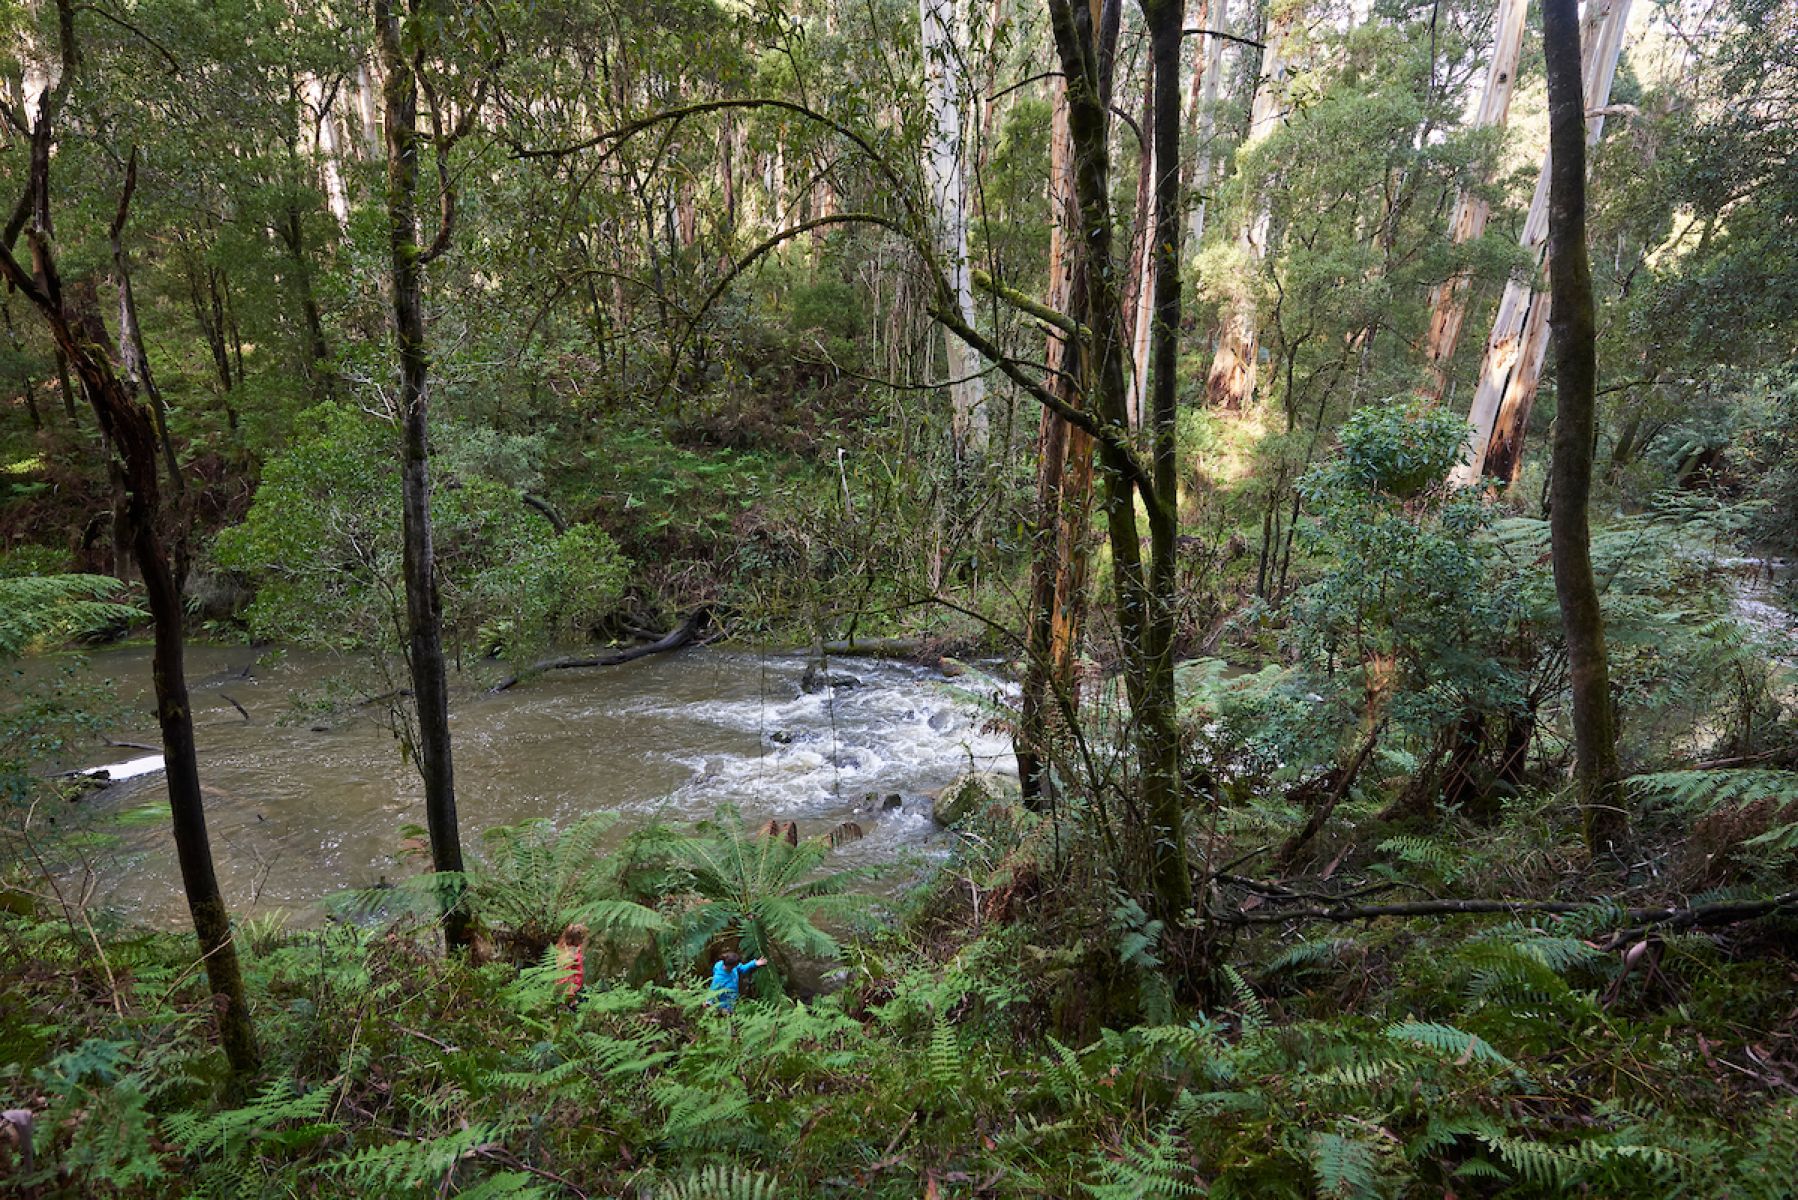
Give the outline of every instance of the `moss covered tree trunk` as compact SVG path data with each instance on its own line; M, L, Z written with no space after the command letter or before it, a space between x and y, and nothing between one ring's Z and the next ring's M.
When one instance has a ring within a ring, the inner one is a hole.
M1153 461L1147 471L1130 450L1124 335L1110 201L1109 98L1103 85L1101 15L1090 5L1051 0L1050 9L1057 51L1067 83L1069 126L1089 311L1089 363L1083 381L1092 411L1111 436L1097 440L1097 478L1112 560L1114 597L1132 718L1137 780L1128 801L1131 857L1124 867L1146 878L1154 912L1172 928L1190 906L1192 891L1187 871L1171 649L1176 509L1168 485L1173 480L1172 375L1167 366L1156 367L1161 382L1150 403L1157 413ZM1168 63L1160 85L1169 101L1158 108L1157 138L1171 149L1160 162L1165 188L1178 197L1178 49L1183 3L1149 1L1144 6L1158 63ZM1157 343L1150 353L1153 364L1172 364L1179 302L1177 276L1169 270L1156 292ZM1163 206L1158 220L1176 225L1164 238L1158 229L1157 259L1178 251L1178 202ZM1147 514L1149 545L1146 557L1135 501L1140 492Z
M1557 410L1550 471L1552 564L1569 657L1578 788L1588 846L1595 853L1616 846L1624 830L1616 736L1602 614L1590 556L1589 503L1596 424L1597 355L1595 306L1586 233L1586 124L1576 0L1544 0L1544 47L1549 90L1551 169L1549 208L1551 321L1556 357Z

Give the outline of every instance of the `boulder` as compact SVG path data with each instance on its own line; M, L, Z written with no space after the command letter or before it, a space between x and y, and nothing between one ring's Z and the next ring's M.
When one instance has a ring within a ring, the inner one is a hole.
M1021 797L1017 777L1010 773L987 771L966 772L934 795L932 809L933 819L942 826L954 826L992 801L1015 802Z

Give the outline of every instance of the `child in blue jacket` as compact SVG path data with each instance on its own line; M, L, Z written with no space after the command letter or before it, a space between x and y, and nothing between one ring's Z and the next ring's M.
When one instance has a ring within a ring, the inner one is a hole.
M743 962L735 951L726 951L713 967L711 986L714 997L713 1002L722 1012L732 1012L739 995L741 981L753 970L766 964L766 958L759 958L750 962Z

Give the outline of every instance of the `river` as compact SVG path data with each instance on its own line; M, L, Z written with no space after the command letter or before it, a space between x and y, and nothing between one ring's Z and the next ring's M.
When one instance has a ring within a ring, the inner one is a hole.
M794 655L700 647L608 668L547 673L494 696L471 689L452 694L451 719L464 845L478 850L481 830L538 816L562 823L599 810L624 814L621 827L659 820L686 825L734 804L746 821L795 820L802 835L826 833L845 820L859 823L866 835L835 852L840 863L896 863L940 857L948 843L930 817L930 795L965 770L1016 770L1008 736L982 728L1011 688L975 669L954 680L925 667L863 659L834 659L831 670L857 681L807 694L799 686L805 660ZM259 655L246 647L190 647L194 716L215 861L232 911L241 917L282 909L298 922L315 921L328 894L417 871L416 859L403 858L404 827L424 822L420 785L377 705L346 721L317 722L299 705L342 674L343 660L295 651ZM168 823L160 759L144 751L100 746L80 766L110 766L122 779L75 802L113 835L89 856L96 902L142 924L176 928L187 920ZM113 681L126 715L112 739L155 744L147 646L94 653L90 670Z

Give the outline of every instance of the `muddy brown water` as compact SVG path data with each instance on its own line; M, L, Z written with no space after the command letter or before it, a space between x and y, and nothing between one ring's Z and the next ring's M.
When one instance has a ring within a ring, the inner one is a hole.
M539 816L563 824L595 811L619 813L621 830L657 819L687 826L733 804L745 821L793 820L807 836L854 820L866 833L834 854L838 863L890 863L889 882L947 851L946 835L931 820L929 795L965 770L1015 770L1009 739L984 728L1012 689L978 670L952 680L931 669L871 660L835 659L832 668L857 682L807 694L800 689L804 660L788 654L698 648L609 668L549 673L494 696L471 687L454 691L450 710L464 845L477 850L482 830ZM297 706L344 677L344 661L299 651L258 654L244 647L194 646L188 655L200 765L216 865L233 912L240 917L281 910L299 924L320 920L327 896L418 871L405 846L405 827L423 822L421 788L378 706L322 729ZM166 789L157 754L101 744L71 767L111 766L118 781L79 800L80 818L100 823L112 835L69 878L91 873L95 901L136 923L175 928L187 920L166 813ZM113 681L126 715L110 738L155 745L147 647L125 647L90 655L88 671Z

